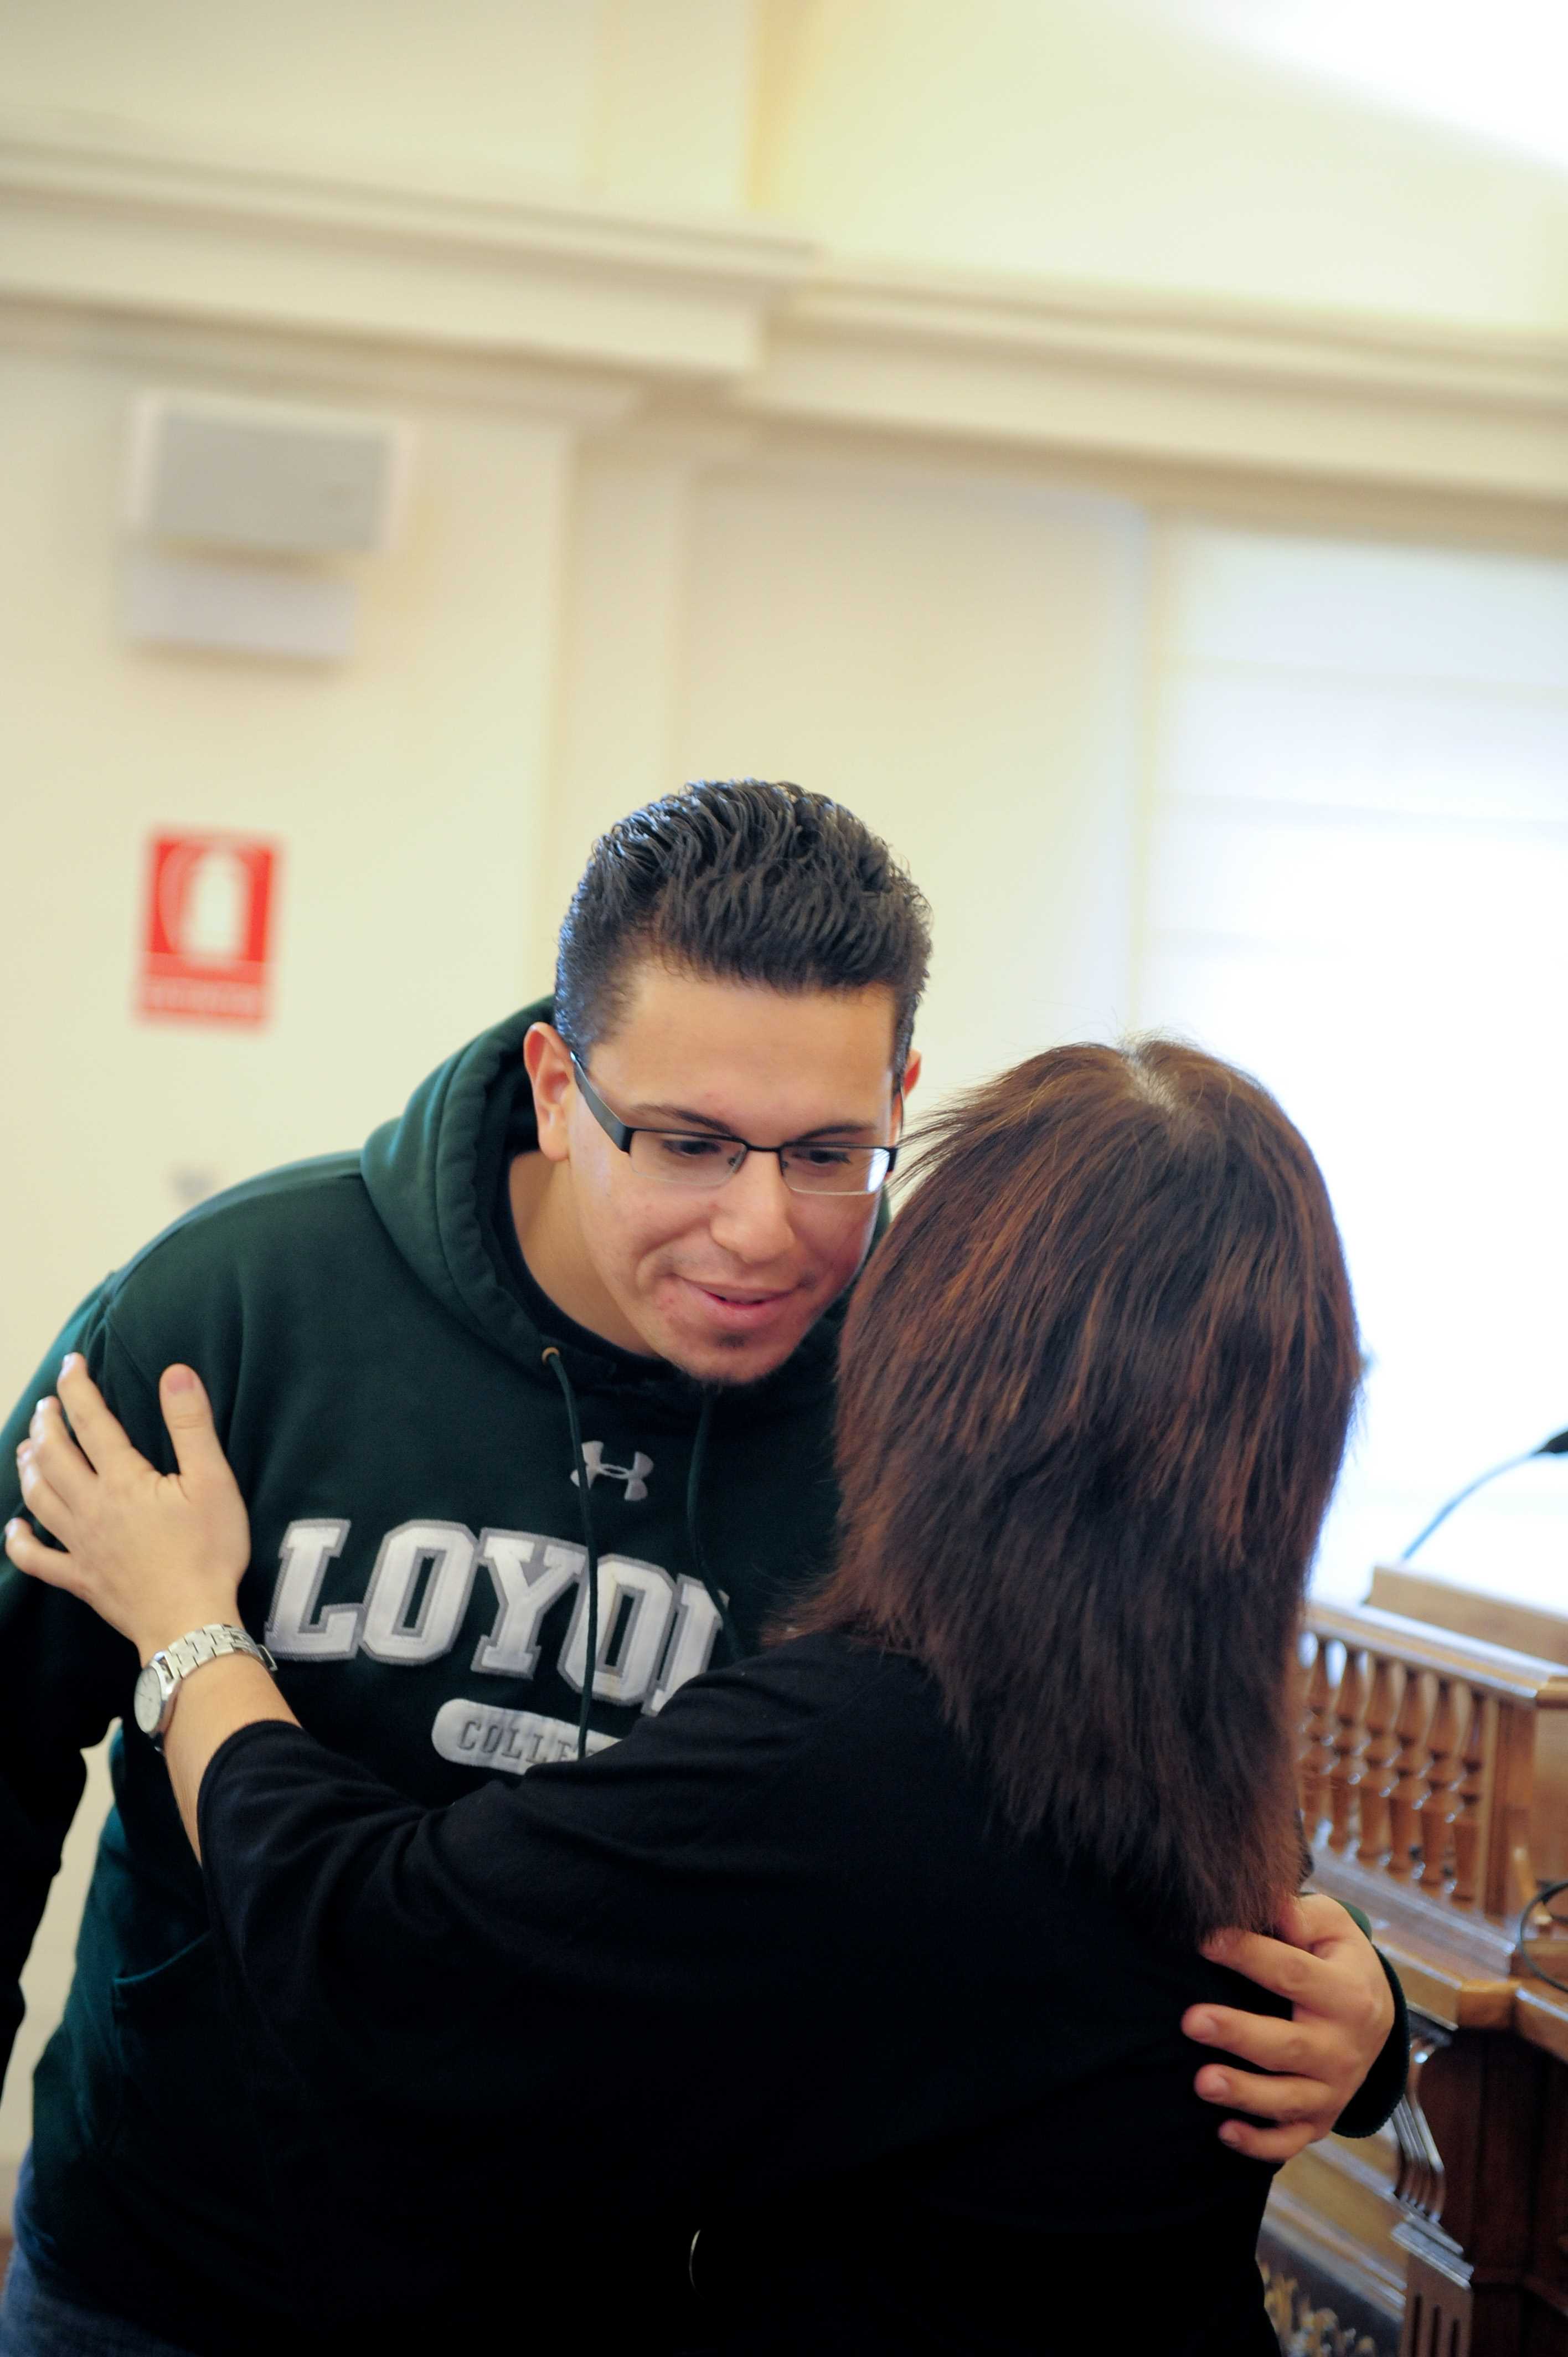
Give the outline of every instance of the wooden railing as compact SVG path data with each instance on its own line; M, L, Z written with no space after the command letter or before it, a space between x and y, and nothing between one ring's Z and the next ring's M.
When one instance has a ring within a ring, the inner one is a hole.
M1381 1609L1312 1604L1304 1633L1299 1794L1321 1889L1364 1910L1408 1997L1412 2038L1406 2089L1387 2129L1367 2143L1328 2139L1288 2161L1271 2189L1262 2254L1277 2294L1290 2296L1289 2347L1349 2348L1396 2357L1568 2357L1568 1999L1540 1975L1568 1983L1568 1921L1531 1907L1544 1878L1568 1876L1568 1665ZM1519 1944L1520 1918L1529 1910L1529 1944Z
M1304 1821L1313 1848L1386 1877L1391 1900L1397 1890L1474 1921L1515 1921L1557 1859L1546 1857L1531 1825L1540 1790L1558 1790L1568 1751L1568 1669L1369 1607L1338 1607L1315 1601L1309 1606L1304 1641L1304 1709L1298 1785Z

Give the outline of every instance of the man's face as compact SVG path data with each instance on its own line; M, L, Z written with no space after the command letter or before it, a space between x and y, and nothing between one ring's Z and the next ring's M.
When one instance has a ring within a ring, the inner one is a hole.
M803 1196L787 1189L774 1156L749 1154L736 1173L714 1189L687 1189L642 1173L603 1131L584 1101L557 1036L540 1026L528 1041L542 1153L556 1166L550 1181L570 1219L553 1223L554 1265L534 1272L569 1314L614 1342L665 1359L703 1381L741 1383L757 1380L783 1362L856 1273L870 1243L879 1197ZM891 1069L895 1005L887 988L798 994L672 972L650 961L637 968L625 1017L584 1060L593 1084L617 1116L632 1126L726 1133L766 1146L801 1140L881 1146L895 1142L899 1119Z

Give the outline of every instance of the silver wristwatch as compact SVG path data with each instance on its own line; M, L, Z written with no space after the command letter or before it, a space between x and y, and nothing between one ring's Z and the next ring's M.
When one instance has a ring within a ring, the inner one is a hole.
M242 1653L255 1657L270 1674L275 1671L275 1663L270 1652L241 1628L227 1624L207 1624L186 1634L168 1647L156 1652L140 1672L134 1687L134 1708L137 1726L160 1749L181 1681L199 1666L226 1654Z

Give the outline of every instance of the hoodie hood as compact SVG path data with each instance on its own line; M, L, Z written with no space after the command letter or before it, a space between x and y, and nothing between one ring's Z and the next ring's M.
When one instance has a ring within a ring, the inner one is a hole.
M504 1167L516 1153L537 1149L537 1127L521 1046L532 1024L553 1019L553 1001L543 997L462 1047L415 1090L403 1114L372 1132L361 1154L361 1173L372 1204L400 1254L425 1289L466 1327L509 1357L532 1380L554 1387L540 1354L553 1337L542 1332L504 1277L505 1260L493 1224ZM852 1286L820 1318L784 1364L758 1383L724 1393L727 1415L771 1414L798 1394L815 1393L834 1363ZM560 1346L574 1383L584 1389L609 1384L636 1391L644 1404L689 1424L701 1402L701 1386L666 1361L649 1360L645 1372L628 1373L628 1356L607 1347L601 1357L570 1342ZM875 1234L885 1232L886 1204L879 1210Z

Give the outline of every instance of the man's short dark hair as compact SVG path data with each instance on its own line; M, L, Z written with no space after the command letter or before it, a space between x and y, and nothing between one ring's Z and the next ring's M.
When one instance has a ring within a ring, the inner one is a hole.
M783 992L850 991L880 985L890 990L895 1003L893 1070L902 1073L929 958L929 905L886 845L842 804L786 781L697 781L619 820L596 845L561 930L554 995L555 1028L580 1057L615 1028L624 1013L630 969L644 957L703 976L764 985Z

